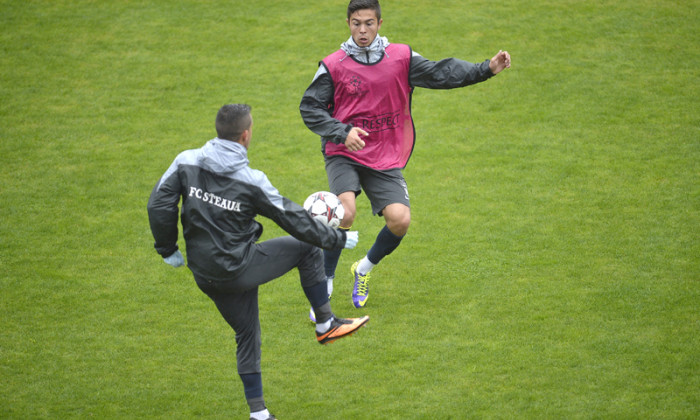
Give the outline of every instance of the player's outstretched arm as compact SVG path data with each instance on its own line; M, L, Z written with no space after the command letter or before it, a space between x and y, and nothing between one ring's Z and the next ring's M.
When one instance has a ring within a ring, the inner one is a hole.
M508 52L500 50L490 61L489 66L492 73L495 75L499 73L506 68L510 68L511 62L511 58Z

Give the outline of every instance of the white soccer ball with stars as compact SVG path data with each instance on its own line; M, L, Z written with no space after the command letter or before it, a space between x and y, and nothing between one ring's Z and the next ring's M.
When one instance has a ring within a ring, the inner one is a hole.
M320 191L312 194L306 199L303 205L304 209L315 219L327 226L334 228L339 226L344 215L344 208L337 196L332 193L325 191Z

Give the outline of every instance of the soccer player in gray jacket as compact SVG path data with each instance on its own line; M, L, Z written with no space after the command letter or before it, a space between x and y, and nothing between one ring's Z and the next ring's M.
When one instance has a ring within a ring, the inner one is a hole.
M149 220L157 251L167 263L175 267L184 266L184 258L178 248L178 205L182 199L181 219L189 267L199 288L212 299L222 316L234 330L237 344L237 369L243 383L245 396L253 419L274 419L267 409L263 397L260 358L261 333L258 312L258 286L281 276L296 267L299 271L302 288L317 316L316 333L318 343L325 344L350 335L368 322L369 317L346 319L335 317L332 313L326 287L321 248L332 250L355 247L358 240L357 232L345 232L330 228L315 220L300 206L281 195L272 185L264 173L248 166L247 150L251 142L253 122L250 107L242 104L224 105L216 116L217 137L198 149L188 150L179 154L154 188L148 203ZM254 219L258 214L271 219L291 235L258 242L263 226Z

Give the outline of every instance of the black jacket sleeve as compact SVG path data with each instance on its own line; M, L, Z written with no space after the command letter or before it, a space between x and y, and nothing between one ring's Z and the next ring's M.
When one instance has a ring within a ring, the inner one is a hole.
M177 240L178 238L178 206L180 199L180 184L178 174L172 171L170 176L161 180L154 188L150 196L147 207L150 226L155 242L155 250L164 258L166 258L178 250Z
M452 89L466 86L484 81L493 76L489 66L490 60L477 64L454 58L449 58L438 61L431 61L419 55L415 54L411 59L410 70L410 82L411 86L433 89Z
M345 124L332 117L334 105L334 88L333 81L329 73L326 72L319 75L306 90L302 98L300 106L300 112L303 120L307 127L313 132L321 136L324 142L332 142L337 144L344 143L345 139L352 128L352 124Z
M288 233L298 239L324 249L330 250L343 248L346 241L346 231L331 228L312 218L305 209L287 198L283 198L283 211L276 210L267 215Z
M346 232L331 228L312 218L303 207L283 196L276 190L265 176L261 174L262 178L256 183L260 189L255 196L255 204L257 213L272 220L288 233L298 239L324 249L332 250L344 248L346 241Z

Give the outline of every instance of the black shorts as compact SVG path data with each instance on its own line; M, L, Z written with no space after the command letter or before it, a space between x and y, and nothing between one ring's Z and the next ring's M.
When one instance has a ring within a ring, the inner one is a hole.
M390 204L400 203L410 207L409 195L406 182L401 169L375 170L343 156L326 156L325 163L330 192L338 195L345 192L353 191L358 197L363 189L368 196L374 215L381 215L382 210Z

